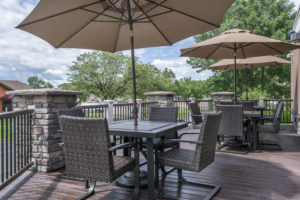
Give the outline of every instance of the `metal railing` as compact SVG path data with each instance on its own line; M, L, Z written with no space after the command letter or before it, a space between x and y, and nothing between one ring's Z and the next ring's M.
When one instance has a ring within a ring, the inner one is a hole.
M140 112L141 112L139 117L140 117L141 120L145 120L149 118L149 114L151 106L153 106L157 104L159 102L154 101L152 102L142 102L140 108L141 109Z
M281 123L292 123L291 116L291 104L292 100L290 99L265 99L264 102L265 109L264 111L264 115L273 115L275 114L276 106L280 101L284 103L284 107L281 118ZM179 108L178 115L178 121L180 121L191 122L190 113L188 106L188 103L190 103L190 101L174 101L174 106ZM206 112L213 111L213 100L197 100L201 112Z
M22 111L9 112L0 114L0 163L0 179L1 183L0 186L0 190L10 183L12 181L19 175L27 169L33 164L32 159L32 116L33 110L26 110Z
M115 121L124 120L128 120L133 119L133 112L134 104L132 103L126 103L122 104L113 104L113 120Z
M107 118L107 113L108 105L106 104L102 104L100 105L95 105L83 106L79 106L76 108L81 108L84 112L86 117L95 118Z
M191 123L190 111L188 105L191 101L174 101L174 106L177 107L178 107L178 121L183 121ZM202 112L206 112L213 111L213 100L197 100L198 105L201 111Z

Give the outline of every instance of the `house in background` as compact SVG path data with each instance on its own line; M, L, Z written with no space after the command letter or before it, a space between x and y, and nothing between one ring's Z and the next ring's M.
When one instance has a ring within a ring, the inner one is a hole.
M294 123L294 126L299 135L300 133L300 49L299 49L292 51L291 62L291 98L293 101L291 105L292 119ZM290 36L291 41L296 44L300 45L300 6L294 23L292 32Z
M24 83L18 81L4 80L0 80L0 112L7 111L11 111L12 109L12 101L13 95L6 95L6 91L21 90L32 89L31 87Z

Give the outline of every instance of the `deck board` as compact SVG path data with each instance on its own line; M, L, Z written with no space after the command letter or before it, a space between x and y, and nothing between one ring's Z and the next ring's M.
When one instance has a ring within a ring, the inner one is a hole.
M233 154L217 152L215 162L200 173L196 173L184 171L183 173L186 178L196 181L201 181L221 185L222 189L214 199L217 200L276 200L300 200L300 137L289 128L284 127L279 135L264 134L263 138L267 140L273 140L279 142L284 151L257 151L244 155ZM22 199L42 200L47 199L70 200L80 196L87 191L84 187L84 182L73 181L57 178L57 175L63 172L63 170L59 170L51 173L34 173L27 171L17 180L23 180L23 184L17 181L12 184L0 192L0 199L13 199L17 200ZM196 200L203 199L209 189L205 188L199 188L198 186L183 184L178 184L176 172L172 172L162 183L166 194L173 195L178 195L183 199L194 199ZM129 199L133 191L118 187L113 184L101 183L97 183L96 190L96 194L90 198L91 200L106 199ZM147 192L142 189L141 199L146 199ZM193 148L190 146L183 146L183 148ZM192 139L192 137L186 137Z

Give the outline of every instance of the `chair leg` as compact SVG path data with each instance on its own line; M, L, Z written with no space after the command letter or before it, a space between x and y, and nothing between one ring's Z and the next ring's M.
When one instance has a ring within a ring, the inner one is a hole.
M140 168L139 163L139 149L140 148L136 147L134 149L135 166L134 172L135 174L135 186L133 195L132 199L134 200L138 200L139 199L140 191L140 171L139 166Z
M84 200L93 195L95 192L94 190L96 185L96 181L92 181L91 184L91 185L87 193L78 198L77 200Z
M180 182L185 183L197 185L205 187L213 188L213 190L203 199L206 200L210 200L221 190L221 186L216 185L207 183L198 182L190 181L184 178L182 174L182 170L180 169L178 169L178 177L180 181Z
M190 181L184 178L182 174L182 169L177 169L178 177L178 181L181 183L191 184L200 186L205 187L212 188L212 189L204 199L205 200L209 200L213 199L214 196L221 190L221 186L207 183L198 182ZM173 200L177 200L178 198L170 196L164 193L160 187L159 188L158 193L159 191L159 197L160 197ZM163 177L166 178L166 176Z

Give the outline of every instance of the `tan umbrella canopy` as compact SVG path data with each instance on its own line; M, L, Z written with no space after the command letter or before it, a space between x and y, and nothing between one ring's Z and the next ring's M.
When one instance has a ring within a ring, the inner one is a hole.
M100 50L113 52L131 49L132 60L134 112L135 123L137 120L137 116L135 74L134 48L138 48L171 45L180 40L190 36L217 28L221 23L223 16L234 0L127 0L41 0L36 7L24 21L16 27L33 34L47 41L56 48L79 48Z
M291 62L290 61L280 58L273 56L261 56L259 57L254 57L243 59L236 59L236 69L239 70L244 69L245 71L246 92L246 98L248 101L248 82L247 73L248 75L247 69L251 69L260 67L269 66L280 66L284 64L288 64ZM210 71L211 70L234 70L234 59L225 59L209 66Z
M254 57L243 59L237 59L236 62L236 68L237 70L244 69L249 69L267 66L280 66L284 64L288 64L291 62L290 61L280 58L273 56L261 56L259 57ZM224 59L210 66L209 67L210 70L234 70L234 59Z
M270 38L254 34L247 30L237 29L234 29L223 32L220 35L215 37L201 42L186 48L181 49L181 56L194 57L209 59L217 59L234 58L234 63L237 58L247 58L251 57L271 55L282 54L291 50L295 49L300 48L300 46L284 42ZM235 97L235 101L237 100L236 93L236 64L234 64L234 93Z

